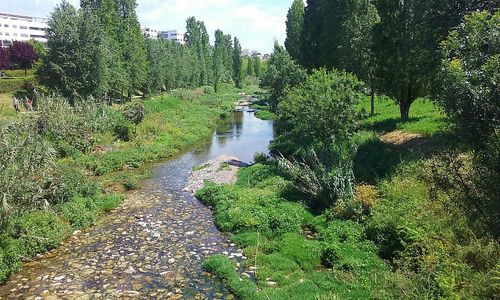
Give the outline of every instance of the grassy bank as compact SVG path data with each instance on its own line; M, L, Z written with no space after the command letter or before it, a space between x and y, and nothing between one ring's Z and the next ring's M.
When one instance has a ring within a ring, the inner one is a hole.
M255 115L258 118L262 120L277 120L278 116L270 110L270 109L269 105L265 102L261 101L253 104L249 107L256 110Z
M355 198L342 200L326 210L318 211L309 208L311 199L297 192L275 163L259 164L240 170L238 184L218 186L210 183L196 195L213 209L217 226L222 230L230 233L232 241L242 248L247 259L243 265L246 275L235 272L234 262L223 256L210 257L205 263L205 269L222 279L233 293L243 299L428 299L433 298L456 299L494 299L500 292L498 277L500 272L498 243L468 219L463 210L445 194L434 189L427 175L433 162L439 159L438 153L448 142L445 132L445 121L439 110L430 101L420 100L412 106L413 118L409 123L399 123L398 107L387 99L377 100L377 115L362 120L362 130L357 138L359 148L354 163L357 182ZM369 106L369 100L359 108Z
M141 179L147 177L154 162L167 159L180 154L208 138L211 134L217 119L226 116L239 91L228 85L218 94L206 94L200 90L180 90L170 94L149 98L141 102L144 108L144 118L137 126L127 120L121 112L126 108L121 106L82 105L71 107L59 99L49 98L39 102L40 113L11 117L7 110L1 129L0 153L9 159L0 163L0 187L4 191L0 227L0 283L21 267L22 260L55 247L75 230L85 228L95 223L100 215L116 207L123 198L118 192L139 188Z

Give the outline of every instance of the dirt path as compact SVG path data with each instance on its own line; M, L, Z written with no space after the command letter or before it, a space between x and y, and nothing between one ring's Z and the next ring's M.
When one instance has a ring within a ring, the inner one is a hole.
M212 280L203 272L201 264L205 256L215 254L225 254L240 261L242 256L227 239L214 225L211 211L193 198L190 192L183 191L188 176L187 165L181 161L172 163L164 168L173 168L173 173L179 172L179 176L175 178L161 173L155 179L148 182L145 188L128 196L119 208L100 220L98 224L87 232L77 233L60 247L26 264L21 272L15 275L4 285L0 287L0 299L113 299L120 298L163 299L179 299L183 298L198 299L231 298L216 280Z

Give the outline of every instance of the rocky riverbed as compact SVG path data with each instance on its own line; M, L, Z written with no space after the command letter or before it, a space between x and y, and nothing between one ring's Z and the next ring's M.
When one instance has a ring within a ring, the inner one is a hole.
M233 297L221 285L219 281L211 278L202 268L202 262L205 257L215 254L225 254L239 263L245 258L224 235L218 231L213 222L211 211L193 198L191 191L200 188L205 179L210 179L220 182L230 182L235 180L237 167L229 164L238 158L230 156L224 156L209 162L210 166L192 174L189 181L180 178L176 179L179 185L189 183L189 192L180 191L174 185L172 189L161 188L162 180L149 181L144 189L130 194L120 207L106 216L91 229L85 232L75 232L73 236L60 247L25 264L23 270L0 288L0 299L120 299L124 298L149 299L225 299Z
M225 254L238 264L245 259L242 254L214 224L211 210L194 198L193 192L201 187L206 179L221 183L235 182L238 167L243 165L236 156L226 155L233 153L247 161L251 161L255 152L265 152L269 142L274 137L272 122L261 121L249 113L240 112L225 120L214 133L211 144L158 166L151 180L146 181L141 190L129 194L120 207L105 216L93 227L83 232L78 231L58 248L25 263L22 270L0 287L0 299L231 299L232 295L226 290L218 279L212 278L202 269L202 262L208 256L215 254ZM241 275L250 278L251 271Z

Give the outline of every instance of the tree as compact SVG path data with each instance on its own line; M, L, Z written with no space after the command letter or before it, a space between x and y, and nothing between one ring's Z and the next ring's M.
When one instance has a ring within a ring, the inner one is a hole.
M247 60L247 64L246 75L249 76L255 76L255 71L253 63L254 61L252 57L248 57Z
M242 70L243 66L242 53L241 46L237 37L234 38L233 59L233 79L237 88L242 88L243 77Z
M285 98L287 89L297 86L305 80L306 76L306 72L298 65L282 47L275 43L274 50L269 59L267 69L261 79L260 86L269 90L269 103L272 111L276 112L279 103Z
M442 44L442 51L444 56L437 82L439 82L435 89L435 95L439 103L450 118L461 137L465 138L470 144L478 147L488 144L490 140L500 138L500 38L498 34L498 28L500 28L500 11L493 14L483 11L465 17L465 22L452 32Z
M254 60L253 64L254 68L254 73L256 77L260 77L261 75L261 59L257 56L256 56L252 59Z
M216 93L219 91L219 85L222 80L223 82L224 74L224 52L225 54L224 33L220 30L216 30L215 35L215 39L213 61L214 88Z
M500 127L500 11L492 13L481 11L465 17L464 23L459 25L442 43L443 57L435 88L435 97L453 125L456 136L470 151L465 155L461 153L446 153L432 168L433 182L449 196L451 200L458 204L473 221L480 220L496 238L500 237L500 202L498 197L500 193Z
M197 55L198 62L196 65L200 70L200 75L199 82L193 83L196 86L202 85L206 85L211 82L212 78L211 70L212 70L211 54L210 52L209 37L205 26L203 22L197 20L193 17L191 17L186 21L187 41L188 46L192 48Z
M301 53L301 64L309 69L325 67L343 70L354 73L370 87L372 99L372 114L374 109L374 94L375 90L374 81L374 57L372 49L372 28L378 20L378 15L375 7L368 0L335 0L331 1L309 0L304 17L304 27L301 36L302 40Z
M305 8L303 0L294 0L291 7L288 11L286 23L286 29L287 37L285 41L285 45L286 49L290 55L294 60L300 61L301 49L302 35L304 20L304 14Z
M305 193L320 201L325 207L329 207L339 199L349 197L353 195L354 178L352 168L352 158L354 151L352 140L357 127L357 104L363 99L362 90L362 85L355 76L348 73L337 71L329 72L325 69L316 70L300 85L291 89L286 98L279 105L280 114L278 136L275 145L279 145L280 141L286 141L288 149L284 149L286 154L291 155L291 159L282 157L279 161L280 165L289 175L295 187Z
M84 8L79 12L68 2L64 1L56 7L49 18L47 32L48 50L41 67L36 71L41 83L50 88L59 92L71 101L82 99L92 96L99 97L105 95L109 88L109 79L111 75L106 68L108 53L104 41L105 35L101 29L97 15L91 10Z
M7 49L1 48L0 49L0 71L2 71L10 67L11 62L10 59L10 53Z
M33 46L26 42L14 41L12 45L9 48L10 56L12 63L16 64L20 68L25 70L25 77L27 74L27 69L31 68L36 61L38 60L38 56Z
M32 39L27 42L27 43L31 45L35 50L37 54L39 59L43 58L47 53L47 49L45 45L37 40Z
M386 94L394 98L400 109L400 115L403 122L408 121L411 104L420 96L424 94L425 83L424 77L429 75L433 67L428 63L432 61L429 50L432 46L430 39L425 36L423 19L425 12L425 6L421 1L407 0L376 0L375 3L381 19L374 29L374 42L377 65L376 74L378 85Z

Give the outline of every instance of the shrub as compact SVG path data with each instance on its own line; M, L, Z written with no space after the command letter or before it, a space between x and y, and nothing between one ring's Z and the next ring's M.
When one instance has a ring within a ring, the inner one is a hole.
M254 161L256 164L260 164L264 165L268 163L268 157L265 153L259 152L254 155Z
M126 120L136 125L136 126L142 122L144 118L145 112L145 108L142 102L135 101L126 105L123 109L123 114Z
M300 148L307 148L311 145L318 146L317 148L324 148L333 145L341 145L350 144L358 124L358 118L357 105L363 98L361 89L362 85L354 76L344 72L335 71L329 72L324 69L314 71L300 86L291 90L287 97L279 106L280 117L279 121L278 134L283 135Z
M8 248L12 251L20 251L13 255L20 258L29 257L41 252L52 249L62 242L70 232L70 228L69 224L60 219L55 213L47 211L33 211L11 219L5 226L4 234L6 237L5 243L12 245L3 247L4 249Z
M62 215L74 228L79 229L91 226L95 222L97 217L95 209L91 199L82 197L75 197L69 201L58 206L58 210Z
M215 90L213 86L203 86L203 90L204 94L211 95L215 94Z
M41 207L46 202L46 197L44 189L49 183L49 178L54 170L55 151L47 141L43 140L40 136L33 132L33 128L32 124L25 122L14 123L3 126L0 130L0 167L0 188L3 192L2 206L0 212L1 219L4 220L8 216L24 208Z
M336 203L339 199L352 197L353 193L354 179L352 168L352 161L348 158L342 157L341 151L337 151L333 146L317 154L317 151L311 148L302 152L300 161L295 158L287 159L283 157L279 158L279 166L282 171L290 177L295 188L313 199L319 201L314 205L328 207Z

